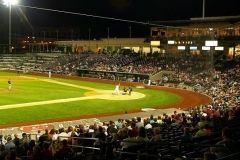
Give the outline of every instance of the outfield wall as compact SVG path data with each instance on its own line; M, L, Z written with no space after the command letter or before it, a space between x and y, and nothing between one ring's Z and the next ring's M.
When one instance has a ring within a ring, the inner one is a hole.
M77 71L77 75L81 77L89 77L103 79L119 80L133 82L139 82L144 80L148 80L149 79L149 75L145 74L129 73L125 72L121 72L105 71L100 71L84 69L78 69Z

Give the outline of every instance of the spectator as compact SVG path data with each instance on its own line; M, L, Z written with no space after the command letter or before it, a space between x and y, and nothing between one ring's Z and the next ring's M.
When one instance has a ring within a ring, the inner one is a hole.
M7 138L7 144L6 142L5 147L6 151L10 151L11 149L15 149L15 145L13 141L12 140L11 136L10 134Z
M161 141L160 127L155 127L153 130L153 135L151 139L149 140L152 142L157 142Z
M186 143L191 143L193 139L193 136L192 135L189 127L185 127L184 130L184 132L181 138L181 142Z
M67 140L64 140L59 143L59 147L54 156L56 160L64 160L70 158L72 155L72 150L68 147L67 142Z
M235 152L238 152L239 150L238 144L239 145L232 137L232 133L231 129L230 129L226 127L222 129L222 140L218 142L217 142L215 147L212 147L210 148L213 153L215 153L215 155L219 158Z

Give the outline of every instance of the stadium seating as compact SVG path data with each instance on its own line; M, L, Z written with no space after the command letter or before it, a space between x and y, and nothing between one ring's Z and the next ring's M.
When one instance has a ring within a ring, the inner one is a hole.
M166 160L183 159L192 160L196 158L204 159L208 156L219 160L236 159L240 153L238 147L240 140L240 110L239 106L240 100L239 92L240 80L239 76L240 70L239 65L234 66L225 70L215 70L212 73L200 68L208 65L202 66L203 57L187 57L183 61L177 58L169 57L144 57L140 55L131 56L127 54L121 55L107 55L103 54L97 55L87 53L79 55L43 56L43 55L34 56L20 55L12 56L0 55L0 67L15 69L20 66L35 71L43 72L50 70L56 73L60 73L69 74L79 68L84 69L94 69L108 71L119 71L153 74L161 70L170 70L177 74L168 75L167 80L159 80L163 83L172 83L178 85L183 83L191 87L197 92L209 95L213 100L211 104L203 106L189 106L188 113L179 113L175 112L169 115L165 114L161 115L157 118L149 115L149 117L140 117L140 122L135 118L116 121L114 120L107 122L96 123L92 125L75 125L68 124L63 127L57 127L50 131L46 130L45 133L31 133L27 135L23 133L19 138L15 135L0 135L0 159L11 156L16 156L21 159L66 159L70 160L79 159L135 159L157 159ZM160 132L155 132L156 127ZM190 70L184 70L184 68L190 68Z

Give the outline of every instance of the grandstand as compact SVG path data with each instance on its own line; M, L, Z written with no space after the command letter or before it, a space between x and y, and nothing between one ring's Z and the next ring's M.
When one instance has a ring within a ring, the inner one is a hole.
M108 73L111 72L118 73L122 72L143 75L147 73L150 75L158 72L162 72L158 85L178 84L183 83L187 86L192 86L194 90L211 96L214 100L211 104L194 108L189 106L189 109L185 111L174 109L168 111L158 112L146 112L145 115L137 114L129 114L130 118L115 117L74 121L69 121L39 126L25 127L20 131L18 127L11 129L5 129L1 131L6 135L15 133L16 137L6 136L1 139L6 148L12 143L17 147L23 147L21 141L38 146L42 143L50 147L66 144L67 142L66 151L63 155L66 159L112 159L116 158L123 159L162 159L173 159L177 158L188 159L201 158L208 153L219 159L235 159L239 152L234 146L238 145L239 135L239 85L239 64L228 70L216 70L213 77L202 69L202 73L199 68L189 67L195 65L192 58L185 57L153 56L147 56L130 53L124 55L84 53L78 55L70 54L66 55L48 54L1 55L1 63L4 69L17 70L25 68L30 72L40 72L45 73L50 70L57 74L74 74L77 70L86 69ZM50 157L46 157L47 155L40 156L33 150L26 148L25 151L18 155L21 159L26 159L37 156L43 159L52 158L59 159L59 155L64 151L52 148ZM221 136L221 131L230 129L232 134L229 140L229 148L221 148L221 144L225 143ZM194 57L197 62L201 62L202 56ZM111 79L111 75L106 77L101 77L101 79ZM157 68L149 70L148 66L154 66ZM201 88L194 88L195 84L199 84ZM43 130L49 127L49 130L43 134ZM15 145L15 141L20 142L20 146ZM146 79L138 79L144 83ZM88 74L80 76L90 76ZM210 148L211 153L207 152ZM139 81L135 78L133 81ZM68 140L63 142L62 139ZM186 133L187 128L189 133Z

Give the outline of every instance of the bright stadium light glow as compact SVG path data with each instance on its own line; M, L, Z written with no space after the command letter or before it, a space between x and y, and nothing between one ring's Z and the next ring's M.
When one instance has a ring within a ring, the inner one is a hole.
M222 46L215 47L215 50L218 51L223 51L224 49L224 47L223 46Z
M209 46L208 46L202 46L202 50L208 50L209 52L210 48Z
M197 46L190 46L190 50L197 50Z
M218 41L214 40L208 40L206 41L205 42L205 46L211 46L209 47L213 46L216 47L214 46L218 46Z
M4 5L8 6L11 5L17 5L19 1L17 0L3 0Z
M187 48L184 46L178 46L178 50L185 50Z
M152 41L150 42L151 46L160 46L160 41Z
M168 40L168 44L175 44L175 41L173 40Z

